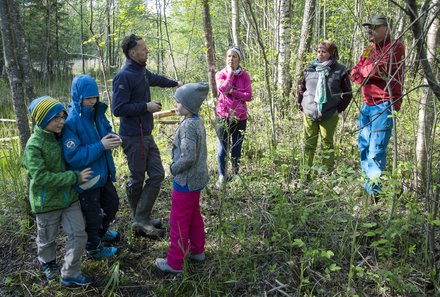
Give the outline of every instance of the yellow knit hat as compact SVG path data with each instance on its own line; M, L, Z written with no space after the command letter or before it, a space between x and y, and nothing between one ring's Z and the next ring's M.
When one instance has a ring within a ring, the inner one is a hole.
M30 105L29 110L32 117L35 121L38 126L42 128L46 127L49 122L60 112L62 111L66 112L64 106L57 100L48 96L44 96L33 100Z

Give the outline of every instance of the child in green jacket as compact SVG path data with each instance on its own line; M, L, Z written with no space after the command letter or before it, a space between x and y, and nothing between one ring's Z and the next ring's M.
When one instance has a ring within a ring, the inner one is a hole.
M56 278L59 270L56 260L56 238L60 223L68 237L64 262L61 271L61 284L68 286L87 286L91 281L81 273L80 266L80 259L84 252L87 239L83 217L76 192L72 186L87 181L91 175L91 169L88 168L80 172L66 171L66 166L63 158L60 134L63 128L67 113L64 107L59 101L47 96L34 99L30 104L29 111L36 124L33 132L26 145L23 162L30 180L29 198L32 210L36 215L37 227L37 240L38 259L45 275L48 280Z

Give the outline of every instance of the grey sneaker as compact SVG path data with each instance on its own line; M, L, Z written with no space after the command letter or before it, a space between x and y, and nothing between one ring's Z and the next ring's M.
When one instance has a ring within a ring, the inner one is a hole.
M225 177L222 175L220 175L215 185L216 185L217 188L221 188L223 185L225 181Z
M190 260L197 262L202 262L204 261L206 257L204 252L203 252L199 254L190 254L189 256Z
M174 269L168 265L166 259L162 258L157 258L155 261L155 266L159 269L164 272L173 273L177 274L178 273L182 273L183 271L184 270L180 270Z

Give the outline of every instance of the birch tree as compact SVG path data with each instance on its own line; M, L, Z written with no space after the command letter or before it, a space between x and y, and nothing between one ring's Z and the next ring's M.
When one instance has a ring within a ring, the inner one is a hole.
M424 40L417 37L423 36L424 21L427 17L419 17L422 15L426 15L427 11L427 2L424 3L421 8L420 15L418 12L417 4L415 0L404 0L408 7L403 8L406 13L409 17L411 22L411 30L416 40L415 45L418 55L418 60L419 60L426 79L430 88L433 92L437 99L440 101L440 85L439 81L435 77L432 68L431 64L427 61L427 55ZM391 0L394 4L398 5L395 1Z
M419 115L417 136L416 149L417 171L416 169L415 179L417 192L426 193L429 188L426 183L427 169L431 162L427 162L432 143L430 142L433 125L435 107L435 103L431 89L428 87L423 87L419 110ZM429 27L427 34L427 59L430 64L435 63L435 53L438 42L437 36L439 24L439 20L434 13L439 10L440 0L433 0L433 5L430 11L427 23ZM424 77L424 85L428 85L428 81Z
M232 35L234 44L238 46L241 46L240 41L240 32L239 13L238 0L231 0L232 21Z
M288 100L289 94L291 87L290 67L290 63L291 31L291 18L292 4L290 0L281 0L280 7L280 14L281 18L280 23L280 42L279 46L278 67L278 89L282 97L284 102Z
M294 82L293 86L294 90L292 90L295 95L296 93L296 88L298 87L301 75L302 70L304 66L303 59L304 61L304 56L306 51L309 46L310 40L310 36L311 22L314 9L315 5L315 0L305 0L305 3L303 19L301 30L301 35L298 49L297 54L297 58L295 72Z
M0 29L2 37L2 42L4 54L5 68L9 81L12 98L14 112L17 124L21 149L24 150L27 141L30 136L27 113L25 102L24 89L25 89L20 71L20 67L19 62L22 59L18 56L24 53L16 50L20 49L17 42L23 42L23 40L17 40L17 35L16 28L22 25L16 25L20 22L20 18L12 18L14 14L10 12L18 8L13 6L18 4L14 1L8 0L2 0L0 3Z
M419 13L416 1L412 0L405 0L406 8L401 7L409 17L411 24L411 28L415 41L415 46L417 50L418 59L420 62L426 81L428 84L430 89L439 101L440 99L440 84L435 76L431 65L428 59L428 54L425 47L424 38L418 38L423 35L423 29L428 22L426 16L428 11L429 5L428 6L429 1L425 1L422 5ZM431 199L426 201L427 209L431 220L427 224L427 232L429 252L431 265L435 265L435 256L436 252L435 243L436 242L435 227L432 222L436 220L438 216L438 212L440 195L440 189L436 186L432 201ZM436 16L439 12L438 1L435 1L436 5L434 9ZM438 176L437 185L440 181L440 176ZM394 3L398 6L398 2L392 1ZM425 127L420 127L420 129L425 129ZM422 120L426 120L424 117Z
M252 8L252 4L250 0L247 0L246 2L252 22L256 35L257 40L263 55L265 79L266 88L267 96L269 97L269 101L271 124L271 143L274 149L277 146L276 135L275 111L274 100L272 93L270 78L269 63L268 58L266 52L266 48L258 26L258 23Z
M215 78L216 71L215 68L214 49L214 45L212 29L210 14L209 0L203 0L202 5L203 10L202 14L204 27L205 38L206 56L208 79L211 91L211 95L213 99L217 97L217 88Z

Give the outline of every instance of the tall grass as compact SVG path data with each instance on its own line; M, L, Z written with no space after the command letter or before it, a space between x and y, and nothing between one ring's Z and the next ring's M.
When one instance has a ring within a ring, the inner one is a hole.
M0 144L0 174L1 178L0 183L0 218L1 226L5 226L8 224L2 224L9 220L13 214L20 214L20 217L27 218L26 200L27 198L27 180L24 172L22 169L22 154L18 138L16 138L16 130L10 127L14 123L4 123L0 123L0 136L3 140ZM27 224L27 220L23 220L20 222Z
M302 115L291 110L285 118L277 118L277 150L272 149L270 142L270 126L264 102L257 94L255 100L249 104L250 113L239 180L225 184L224 188L219 190L214 185L217 178L217 142L212 123L213 109L205 104L202 108L208 139L208 162L211 178L208 187L202 192L201 207L205 220L207 261L202 265L189 263L182 277L160 275L152 265L155 258L164 256L168 247L168 238L156 241L135 237L130 232L130 220L124 190L129 175L122 148L113 152L118 172L117 187L121 202L121 208L115 225L125 236L119 247L124 250L112 267L111 261L99 263L84 260L85 271L94 277L96 286L83 295L144 296L148 295L171 296L411 296L421 296L435 281L427 262L424 226L429 215L424 206L424 201L417 200L410 187L414 140L414 127L409 110L402 110L398 124L399 138L399 173L384 174L384 192L389 193L396 182L402 190L396 207L397 211L387 230L383 228L388 216L390 202L387 194L378 206L371 204L362 188L363 179L359 169L358 153L356 145L356 118L358 111L352 108L343 126L339 126L336 136L336 166L333 172L325 173L320 165L320 150L314 168L316 177L308 182L300 182L302 147ZM1 172L0 197L2 225L10 226L14 219L10 212L20 212L18 202L26 196L20 152L16 141L2 147L0 157ZM154 134L161 152L167 176L154 210L155 215L169 216L171 180L168 168L171 158L169 153L176 126L156 123ZM162 102L164 110L173 107L172 90L153 89L153 98ZM21 281L28 285L34 283L36 278L23 272ZM10 126L0 126L2 137L12 136ZM66 292L54 284L51 289L60 295ZM18 286L11 276L10 287L12 291ZM36 295L43 294L43 288L36 288ZM437 288L428 292L435 296ZM114 130L118 131L116 118Z

